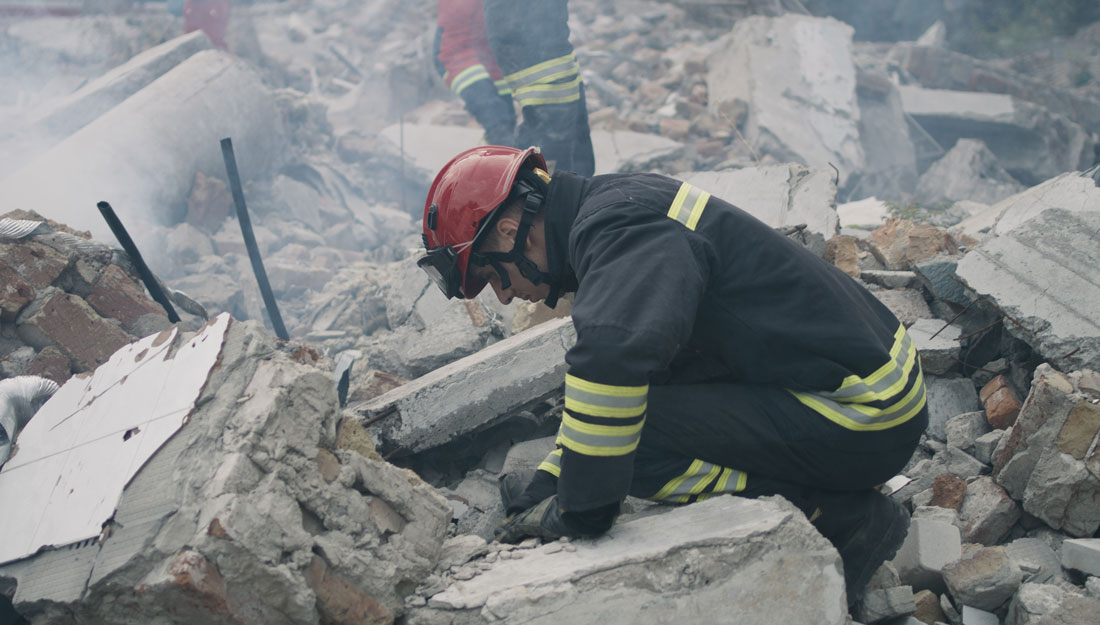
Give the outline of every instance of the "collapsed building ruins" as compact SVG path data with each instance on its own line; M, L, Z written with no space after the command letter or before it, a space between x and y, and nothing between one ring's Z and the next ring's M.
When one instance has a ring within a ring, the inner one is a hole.
M553 442L562 403L563 357L575 338L567 307L502 307L491 295L468 301L443 300L415 266L420 211L431 176L451 155L481 140L481 132L442 85L431 63L432 2L326 0L237 4L224 52L155 2L10 19L0 26L0 52L11 72L0 131L0 392L29 375L61 386L31 419L4 433L14 452L0 471L0 618L16 623L260 623L391 624L607 622L1085 625L1100 613L1100 238L1100 23L1085 26L1054 53L984 61L947 48L941 23L915 42L855 42L851 25L777 0L572 2L570 25L587 88L598 172L655 171L679 177L730 201L810 248L872 291L909 327L927 379L931 424L917 453L887 489L914 513L909 536L896 557L879 570L863 602L849 615L838 554L789 502L721 497L677 509L629 499L612 532L601 539L503 545L492 538L502 517L497 476L537 465ZM276 339L242 238L218 145L233 137L256 238L290 341ZM93 206L110 200L183 320L172 323Z

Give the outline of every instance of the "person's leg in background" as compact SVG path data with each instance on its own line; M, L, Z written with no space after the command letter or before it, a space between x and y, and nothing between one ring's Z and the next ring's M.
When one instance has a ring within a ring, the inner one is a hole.
M569 37L567 0L485 0L484 9L489 45L512 92L512 97L521 107L523 119L515 140L518 146L537 145L556 168L592 176L595 167L583 88L577 63Z

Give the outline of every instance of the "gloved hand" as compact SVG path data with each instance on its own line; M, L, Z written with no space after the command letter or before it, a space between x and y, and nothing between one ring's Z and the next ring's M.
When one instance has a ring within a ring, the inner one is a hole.
M528 537L537 537L545 541L551 541L572 533L562 518L558 502L557 495L552 495L531 508L508 517L496 531L496 540L509 543L517 543Z

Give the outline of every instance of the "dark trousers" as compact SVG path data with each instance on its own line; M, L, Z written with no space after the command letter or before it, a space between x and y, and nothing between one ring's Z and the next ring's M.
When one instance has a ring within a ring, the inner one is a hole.
M681 476L696 459L745 473L744 489L736 494L751 497L779 494L788 499L810 516L821 499L833 493L869 489L895 476L909 460L927 426L927 408L900 426L878 431L855 431L843 428L805 406L785 390L736 384L713 383L684 385L650 386L647 418L635 459L631 495L650 498L671 480Z
M569 41L567 0L484 0L484 11L487 35L492 53L505 77L572 53L574 49ZM521 148L531 145L539 146L548 160L554 162L556 168L588 176L594 174L594 158L584 93L582 84L579 99L567 102L526 105L522 107L523 120L517 132L515 144ZM559 78L556 82L567 82L577 77L573 75Z

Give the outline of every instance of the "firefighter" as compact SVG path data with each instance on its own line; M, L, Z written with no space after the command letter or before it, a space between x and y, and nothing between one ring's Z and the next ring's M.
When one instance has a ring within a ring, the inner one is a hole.
M440 0L437 9L436 59L438 67L451 90L463 99L466 108L484 128L488 143L503 145L538 145L550 159L553 167L588 175L594 173L594 160L583 85L573 48L569 41L567 0ZM514 103L519 104L523 120L517 129Z
M843 560L850 604L856 601L876 568L898 550L909 524L907 511L874 488L895 475L910 458L927 424L925 389L916 349L896 316L854 280L747 213L691 184L654 174L616 174L590 177L557 171L551 180L539 150L485 145L459 154L438 172L425 204L423 236L427 254L417 262L449 297L474 298L488 283L505 305L517 298L554 305L562 293L575 291L572 314L578 340L566 355L565 404L555 449L524 488L502 487L509 518L497 537L506 541L601 534L610 527L626 494L662 502L688 503L726 492L748 497L778 494L793 502L837 548Z

